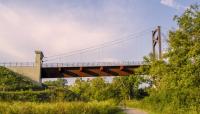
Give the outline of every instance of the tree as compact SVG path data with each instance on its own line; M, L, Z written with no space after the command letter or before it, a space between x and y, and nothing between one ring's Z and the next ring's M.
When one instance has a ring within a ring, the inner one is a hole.
M133 98L138 98L140 97L139 92L139 85L143 82L143 78L141 76L137 75L130 75L132 76L120 77L114 78L113 83L112 81L112 85L117 89L117 87L120 94L120 97L123 99L129 99L129 100Z
M93 78L95 79L91 80L90 85L91 83L90 93L91 91L91 96L93 100L97 100L99 101L108 99L112 97L112 94L109 92L111 92L109 86L111 85L108 83L106 83L104 79L99 77L97 78Z
M90 85L88 81L85 81L79 78L76 79L74 84L70 86L70 90L76 93L80 98L80 100L85 101L90 100L90 96L89 98L90 94L90 91L89 93L90 89Z
M150 76L153 83L157 88L153 88L149 100L150 98L152 105L154 101L156 108L158 105L162 108L158 108L163 111L163 107L170 109L170 112L181 113L188 113L189 111L200 112L200 105L199 107L200 101L200 61L200 10L198 5L193 5L188 9L180 16L175 16L174 20L177 21L178 29L169 32L168 49L162 60L157 60L151 56L146 58L146 60L150 66L148 67L145 66L139 70L146 72L145 73ZM169 113L168 111L164 113Z

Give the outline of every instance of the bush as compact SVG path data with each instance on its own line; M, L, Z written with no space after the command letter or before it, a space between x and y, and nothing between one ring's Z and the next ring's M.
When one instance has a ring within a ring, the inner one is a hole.
M42 103L24 102L4 103L0 103L0 113L3 114L116 114L121 112L121 109L115 106L117 105L112 102L113 101L106 101L102 102L90 102L86 103L82 102L64 102L46 103Z
M0 92L0 101L33 101L38 102L45 101L49 101L51 100L52 92L50 91L17 91L13 92Z
M79 100L79 98L76 94L69 90L63 88L63 89L48 90L40 91L22 91L6 92L0 92L0 101L22 101L39 102L46 102L53 101L51 102L60 101L72 101Z
M146 97L145 99L138 101L129 101L127 102L127 106L132 107L144 109L155 113L158 114L199 114L200 110L200 92L199 88L195 88L191 89L192 88L186 88L188 89L170 90L156 91L152 91L149 97Z

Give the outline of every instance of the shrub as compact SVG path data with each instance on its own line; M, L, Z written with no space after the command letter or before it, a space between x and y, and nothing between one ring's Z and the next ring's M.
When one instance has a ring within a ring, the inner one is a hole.
M115 106L117 105L111 101L97 102L93 101L95 102L87 102L89 103L81 102L64 102L46 103L39 103L27 102L23 102L5 103L0 103L0 113L5 114L115 114L121 112L121 109Z
M69 90L63 88L63 89L48 90L38 91L17 91L9 92L11 91L7 92L0 92L0 101L22 101L39 102L44 102L55 101L53 102L58 101L71 101L78 100L79 98L76 94Z

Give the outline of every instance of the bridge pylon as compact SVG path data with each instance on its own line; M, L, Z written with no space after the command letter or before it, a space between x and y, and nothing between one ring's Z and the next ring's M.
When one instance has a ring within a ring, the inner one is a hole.
M162 59L162 49L161 45L162 47L161 42L161 27L159 26L158 25L156 29L152 31L152 40L153 54L154 58L156 58L156 47L158 47L158 59Z
M42 51L37 51L39 50L35 51L35 61L34 65L35 75L35 79L36 81L41 83L42 82L41 77L41 73L43 58L44 56Z

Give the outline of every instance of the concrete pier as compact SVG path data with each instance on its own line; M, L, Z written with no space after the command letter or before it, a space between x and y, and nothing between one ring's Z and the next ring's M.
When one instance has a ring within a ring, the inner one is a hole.
M44 56L42 52L43 51L35 51L35 61L33 65L31 66L7 66L7 68L15 72L16 73L17 73L25 77L27 77L32 80L36 82L41 83L41 74L42 64L42 60Z

